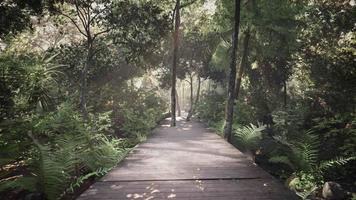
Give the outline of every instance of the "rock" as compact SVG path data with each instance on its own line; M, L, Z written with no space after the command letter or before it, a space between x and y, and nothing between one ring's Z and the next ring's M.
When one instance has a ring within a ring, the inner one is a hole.
M326 182L323 187L322 192L323 199L324 198L328 200L342 200L346 198L347 194L342 188L341 185L335 182Z

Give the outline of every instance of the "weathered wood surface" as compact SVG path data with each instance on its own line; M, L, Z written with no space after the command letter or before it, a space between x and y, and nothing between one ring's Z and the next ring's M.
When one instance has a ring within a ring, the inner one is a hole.
M166 121L153 131L154 133L148 140L134 149L125 160L100 180L94 184L78 198L79 200L104 199L112 200L137 199L181 199L230 200L234 199L239 200L271 199L272 200L288 200L299 199L274 178L259 167L246 158L246 156L213 132L206 128L201 123L195 122L186 122L180 119L177 123L177 127L173 128L169 127L169 121Z

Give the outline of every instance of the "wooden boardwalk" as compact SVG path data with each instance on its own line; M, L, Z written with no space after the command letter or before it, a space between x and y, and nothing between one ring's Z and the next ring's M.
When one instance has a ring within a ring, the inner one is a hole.
M200 123L196 122L186 122L180 119L175 128L169 127L169 121L167 120L154 130L154 134L145 142L136 147L120 164L100 180L95 183L77 199L82 200L95 200L99 199L116 200L136 199L141 200L161 199L224 200L268 200L292 200L298 198L273 177L247 159L245 155Z

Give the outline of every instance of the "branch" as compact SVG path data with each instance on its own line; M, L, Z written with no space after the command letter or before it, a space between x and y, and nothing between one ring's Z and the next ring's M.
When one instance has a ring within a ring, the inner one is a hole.
M106 10L108 9L106 8L104 9L103 9L97 13L91 18L89 23L93 22L96 18Z
M109 32L111 29L110 28L96 33L95 33L93 37L93 39L94 41L96 37L102 34Z
M80 33L86 37L88 37L88 35L81 30L81 29L74 19L68 15L62 12L60 12L60 14L66 17L71 20L72 24L73 23Z
M172 22L170 23L174 24L175 15L177 7L177 2L173 10L172 17Z
M86 19L84 15L80 9L77 3L77 1L75 1L75 4L74 2L76 9L76 11L79 17L80 21L81 21L84 28L87 33L88 37L89 36L88 27L89 29L89 24L84 23L86 22Z
M92 7L92 3L90 1L90 3L87 7L87 19L89 28L88 28L90 32L90 25L91 21L90 16L90 8Z

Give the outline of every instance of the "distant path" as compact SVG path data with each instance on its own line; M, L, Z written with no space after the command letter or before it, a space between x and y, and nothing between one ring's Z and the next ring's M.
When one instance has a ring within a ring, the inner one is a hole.
M165 120L162 124L153 131L153 135L145 142L136 147L120 164L100 180L94 184L77 199L82 200L105 199L109 200L142 199L146 200L157 199L231 200L292 200L297 198L273 177L247 159L245 155L200 123L181 120L177 122L177 127L173 128L169 127L169 121Z

